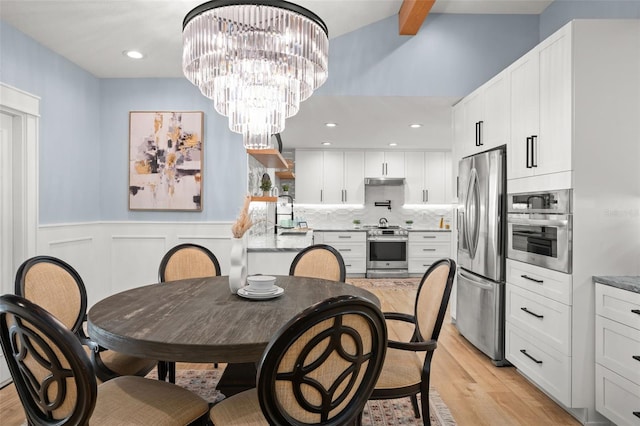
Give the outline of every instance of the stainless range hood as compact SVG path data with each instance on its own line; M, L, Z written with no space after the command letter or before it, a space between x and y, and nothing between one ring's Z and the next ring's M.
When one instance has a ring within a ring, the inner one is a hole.
M364 185L383 186L399 186L405 184L405 178L398 178L378 177L373 178L365 178Z

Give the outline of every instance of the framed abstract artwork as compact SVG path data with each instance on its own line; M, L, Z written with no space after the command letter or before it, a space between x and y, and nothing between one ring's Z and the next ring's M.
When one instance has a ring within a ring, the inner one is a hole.
M140 210L202 211L203 140L203 121L204 113L200 111L182 112L154 111L130 111L129 116L129 210Z

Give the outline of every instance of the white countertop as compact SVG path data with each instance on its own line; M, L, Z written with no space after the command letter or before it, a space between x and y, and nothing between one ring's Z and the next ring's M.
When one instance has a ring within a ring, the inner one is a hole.
M279 235L271 234L255 236L251 236L248 241L247 252L266 252L289 251L298 251L313 244L313 231L309 231L296 235Z

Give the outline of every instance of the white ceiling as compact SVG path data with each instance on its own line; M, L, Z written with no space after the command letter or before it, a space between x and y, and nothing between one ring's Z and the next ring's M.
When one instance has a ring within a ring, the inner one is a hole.
M99 78L145 78L181 77L182 21L187 12L205 1L181 0L0 0L0 18L45 46L68 59ZM282 135L286 147L321 147L320 141L331 140L334 147L371 148L384 148L395 138L401 145L397 148L439 148L431 145L431 141L436 141L450 122L434 121L436 117L448 120L449 107L457 99L405 98L396 97L376 99L320 97L311 96L301 107L300 113L287 121L286 128ZM350 32L398 13L402 0L298 0L294 2L313 11L326 22L331 38ZM540 14L553 0L437 0L431 13L444 13ZM142 51L147 57L136 62L127 58L121 52L131 49ZM406 118L421 114L414 119L425 125L418 131L407 128ZM337 121L340 125L332 130L320 126L325 120Z

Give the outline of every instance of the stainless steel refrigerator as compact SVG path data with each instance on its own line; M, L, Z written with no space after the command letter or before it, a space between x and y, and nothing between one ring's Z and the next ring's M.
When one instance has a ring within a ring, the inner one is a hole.
M506 244L506 152L504 147L464 158L459 162L458 198L461 204L458 209L458 253L456 326L461 334L475 346L491 358L495 365L505 365L504 352L505 253Z

